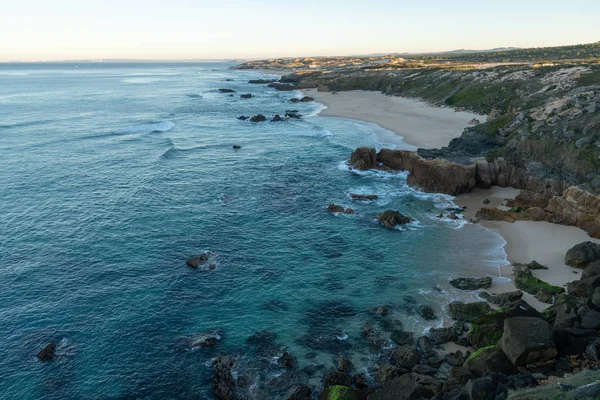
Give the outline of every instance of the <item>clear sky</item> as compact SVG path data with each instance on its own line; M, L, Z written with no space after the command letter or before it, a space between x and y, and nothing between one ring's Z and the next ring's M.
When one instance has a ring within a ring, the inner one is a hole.
M105 59L116 58L139 59L244 58L319 55L339 55L402 52L424 52L460 49L481 49L499 47L536 47L595 42L600 40L600 0L419 0L153 0L0 0L0 61L21 60Z

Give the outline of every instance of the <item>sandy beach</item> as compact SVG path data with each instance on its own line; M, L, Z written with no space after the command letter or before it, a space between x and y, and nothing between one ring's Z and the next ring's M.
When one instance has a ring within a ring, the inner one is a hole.
M504 247L509 262L527 263L534 260L547 267L547 270L537 270L533 271L534 276L555 286L564 286L569 282L579 279L582 270L568 266L564 262L566 252L576 244L586 241L600 243L600 240L591 238L586 232L577 227L554 224L547 222L517 221L513 223L489 221L480 221L481 225L500 234L507 242ZM468 206L464 218L471 219L481 207L496 207L503 208L505 199L513 198L519 193L518 189L494 187L490 189L476 189L470 193L461 195L456 198L455 203L461 206ZM494 294L516 290L512 280L508 282L494 282L489 291ZM547 308L548 304L542 303L529 294L525 294L523 298L530 304L539 310ZM508 265L500 269L503 277L511 278L512 268ZM491 202L486 205L482 204L486 198Z
M456 112L450 108L435 107L423 102L411 99L383 95L377 92L361 91L341 92L337 94L326 92L318 92L314 89L303 91L328 107L319 115L351 118L375 123L402 136L405 142L418 147L433 148L447 146L451 139L460 136L470 120L474 118L484 121L486 117L467 112ZM518 221L514 223L503 222L481 221L481 225L501 235L506 242L504 248L509 263L517 262L526 263L535 260L549 269L533 271L535 276L555 286L564 286L568 283L579 278L581 270L567 266L564 262L565 253L575 245L584 241L600 242L600 240L590 238L586 232L576 227L566 226L544 222ZM464 218L470 220L481 207L497 207L506 209L503 205L506 199L512 199L519 193L518 189L494 187L490 189L476 189L472 192L457 197L455 203L461 206L468 206ZM500 269L502 277L507 279L496 279L489 291L494 294L516 290L512 278L512 267L508 264ZM542 303L526 292L523 299L539 310L547 308L548 304ZM491 201L486 205L482 204L485 199Z
M457 112L450 108L444 108L432 106L422 101L400 97L382 95L378 92L366 91L351 91L334 94L330 92L319 92L315 89L302 90L318 102L328 106L319 115L349 118L363 121L376 123L382 127L402 136L406 143L423 148L436 148L446 146L454 138L459 137L472 119L477 119L483 123L487 117L469 112Z

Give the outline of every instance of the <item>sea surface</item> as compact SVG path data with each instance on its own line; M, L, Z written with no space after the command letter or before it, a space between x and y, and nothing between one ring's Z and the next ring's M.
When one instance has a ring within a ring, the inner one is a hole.
M459 276L498 276L498 267L505 264L504 239L479 226L436 216L453 206L451 196L419 193L406 185L406 173L354 172L345 163L356 146L408 148L396 135L373 124L316 115L323 106L317 103L291 103L288 99L302 96L301 92L279 92L264 85L249 84L248 79L277 78L260 72L231 70L232 63L98 63L0 64L0 349L0 399L212 398L212 360L224 353L236 359L236 376L244 378L246 394L254 398L276 398L293 383L305 380L316 389L338 354L344 353L370 378L379 354L360 335L364 323L377 321L372 309L389 306L388 322L420 334L431 326L442 326L449 301L474 297L449 286L448 279ZM397 210L417 220L402 229L386 229L373 216L387 209ZM258 123L237 120L238 116L285 114L286 110L298 110L303 119ZM58 343L56 360L41 363L35 356L50 340ZM212 251L211 263L193 269L186 266L187 258ZM218 332L218 345L202 349L193 342L205 333ZM292 372L279 367L276 360L285 350L295 357L297 368ZM251 335L266 330L277 336L262 346L246 342ZM332 215L326 211L331 202L355 209L355 215ZM422 305L432 305L438 318L427 322L416 311ZM352 201L349 193L378 194L377 201ZM236 93L219 93L218 88L232 88ZM242 93L253 93L252 99L239 98Z

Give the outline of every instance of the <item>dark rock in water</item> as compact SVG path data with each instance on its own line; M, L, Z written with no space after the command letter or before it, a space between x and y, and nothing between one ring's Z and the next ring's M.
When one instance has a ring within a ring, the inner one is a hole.
M381 306L376 308L372 311L372 312L377 315L384 316L388 314L389 312L389 308L386 306Z
M284 112L289 113L297 113L300 111L296 110L287 110Z
M217 399L226 400L236 400L240 398L236 394L237 386L236 382L232 374L232 370L234 366L233 360L229 357L225 356L221 356L216 360L214 365L215 367L213 377L213 393Z
M250 121L254 123L260 122L264 122L267 120L265 116L261 114L259 114L250 118Z
M434 344L431 339L427 336L421 336L417 341L418 346L422 354L427 361L428 364L433 367L439 367L443 360L436 349Z
M403 225L414 221L413 219L405 216L397 211L387 210L377 216L378 221L388 228L392 229L398 225Z
M186 263L189 267L193 268L197 268L202 264L207 262L213 254L214 253L208 252L206 252L196 257L191 258L186 261Z
M313 102L315 99L313 97L307 96L305 96L300 99L291 99L297 101L291 101L294 102Z
M568 250L565 257L565 262L566 264L574 267L583 268L587 266L591 263L595 261L600 260L600 244L597 244L590 241L587 241L574 246L569 250Z
M491 307L485 302L463 303L465 302L452 302L449 306L449 310L450 314L453 319L465 321L469 321L474 318L478 317L490 311Z
M514 372L514 367L510 361L498 346L489 346L478 350L469 357L467 359L464 365L474 374L478 376L485 376L493 372L497 372L509 375Z
M302 116L301 114L290 112L286 112L285 115L286 118L296 119L300 119Z
M48 361L53 360L56 354L56 343L54 342L50 342L38 353L37 357L42 361Z
M301 385L303 386L298 386L292 389L284 398L286 400L311 400L312 391L311 391L310 387L309 387L305 385Z
M547 322L539 318L531 317L515 317L504 320L504 332L502 338L499 343L499 347L506 355L515 366L522 366L537 362L542 362L554 359L557 355L551 327Z
M223 339L224 331L217 329L211 329L203 332L197 335L191 337L186 340L188 347L192 349L205 348L211 348L217 346L219 342Z
M240 95L241 98L248 99L253 97L253 95L249 93L250 94L244 94Z
M391 359L394 364L395 365L402 368L410 369L418 363L419 359L419 355L416 346L412 345L404 345L400 346L394 350L391 356Z
M379 166L376 159L376 152L375 148L361 147L363 148L358 148L353 152L351 156L350 163L353 167L359 170L366 170L376 168Z
M221 88L220 87L219 92L224 93L231 93L235 92L235 90L227 88Z
M450 280L450 284L455 287L462 290L470 290L485 289L489 288L492 284L492 277L483 277L481 278L459 278Z
M378 199L378 195L372 194L359 194L351 193L350 196L353 200L376 200Z
M394 330L390 336L391 340L395 342L396 344L401 345L413 344L413 334L414 333L401 330Z
M233 149L241 149L241 146L237 145L233 145Z
M278 300L270 300L272 301L267 301L263 303L262 307L266 310L273 311L279 311L277 312L284 311L288 311L289 309L287 305L283 302Z
M434 320L437 318L435 313L432 307L428 305L422 305L418 308L418 312L420 316L426 320Z
M257 79L253 80L249 80L248 83L251 84L268 84L272 83L276 81L276 79Z
M247 339L245 343L256 346L271 346L276 338L276 334L274 332L263 330L254 334Z
M350 386L352 383L352 378L347 374L339 371L330 372L326 377L324 381L324 386L327 387L340 385L343 386Z
M450 342L454 342L457 339L456 334L454 327L450 327L446 328L434 328L430 329L428 335L434 344L438 345L443 344Z
M272 122L279 122L285 120L282 118L277 114L276 114L271 121Z
M243 120L244 121L250 118L251 117L245 116L241 116L236 119L241 120Z
M338 371L345 372L349 372L353 370L354 369L354 365L353 364L349 359L342 355L341 354L338 358L337 363L337 367Z
M353 214L355 213L353 209L351 208L347 208L346 210L343 206L332 204L331 203L328 207L328 212L332 213L336 213Z
M284 352L281 357L278 358L277 362L278 366L282 367L286 369L293 369L295 365L295 360L293 356L289 353L288 352Z
M387 340L378 332L374 328L370 323L366 323L362 329L362 335L370 344L373 348L378 349L382 348L386 344Z
M497 295L492 295L489 293L484 291L479 293L480 297L493 304L496 304L502 307L521 299L523 295L523 291L517 290L515 291L502 293Z

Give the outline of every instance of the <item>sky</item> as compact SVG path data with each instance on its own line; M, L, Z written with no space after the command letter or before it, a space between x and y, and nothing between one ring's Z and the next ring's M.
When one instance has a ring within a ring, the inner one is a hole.
M198 59L261 58L382 53L431 52L459 49L486 49L500 47L539 47L596 42L600 40L600 0L475 0L423 0L419 1L391 0L171 0L0 0L0 61L20 61L106 59Z

